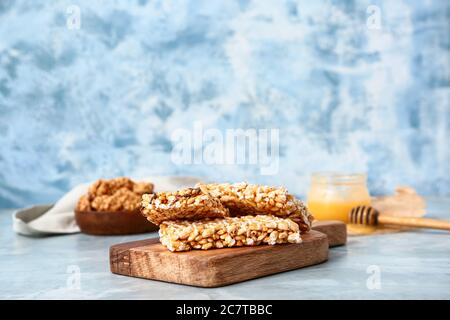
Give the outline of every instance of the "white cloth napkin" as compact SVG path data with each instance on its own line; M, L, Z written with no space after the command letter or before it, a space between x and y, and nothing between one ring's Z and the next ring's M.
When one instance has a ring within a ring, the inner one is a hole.
M68 234L80 232L79 228L75 221L74 210L78 200L81 196L87 192L88 188L91 183L85 183L75 187L61 198L53 205L40 205L18 210L13 213L13 230L17 233L28 236L41 236L61 234ZM194 177L153 177L142 179L133 179L136 181L148 181L153 183L155 187L155 191L170 191L193 186L202 180Z

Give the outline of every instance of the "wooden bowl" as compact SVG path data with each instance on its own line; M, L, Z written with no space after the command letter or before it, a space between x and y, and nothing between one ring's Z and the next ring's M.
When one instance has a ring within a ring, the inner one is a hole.
M129 212L123 211L110 212L102 211L81 211L75 210L75 218L81 232L93 235L122 235L144 233L158 230L158 227L150 222L138 211Z

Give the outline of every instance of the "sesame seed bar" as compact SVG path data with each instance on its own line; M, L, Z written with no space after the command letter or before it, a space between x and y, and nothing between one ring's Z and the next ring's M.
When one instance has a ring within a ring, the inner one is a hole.
M301 239L298 225L289 219L284 219L269 215L260 215L258 216L249 216L231 217L190 221L181 220L177 221L164 221L160 226L159 233L161 243L171 251L187 251L195 249L201 249L205 250L219 248L246 246L253 246L265 244L273 245L287 243L301 243Z
M298 224L301 232L306 232L310 230L313 217L307 209L304 203L288 193L287 188L280 188L250 184L242 182L233 184L223 183L206 184L198 185L205 193L207 192L213 196L219 198L224 207L228 208L230 212L230 216L257 215L265 215L269 214L284 218L288 218Z
M194 220L199 219L225 217L229 216L229 211L221 203L217 198L213 197L207 193L202 192L201 188L189 188L173 192L162 192L154 194L144 194L142 197L142 203L141 213L151 222L158 225L167 220Z

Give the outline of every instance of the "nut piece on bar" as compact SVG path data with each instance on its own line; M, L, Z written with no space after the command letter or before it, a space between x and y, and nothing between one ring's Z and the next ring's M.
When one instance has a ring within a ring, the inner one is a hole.
M310 230L313 217L303 202L295 198L293 195L289 194L286 188L280 188L250 184L244 182L232 184L226 183L202 184L196 185L204 191L209 193L213 196L219 198L224 207L228 208L230 212L230 216L257 215L265 215L269 214L284 218L288 218L295 222L299 225L301 231L306 232Z
M200 188L189 188L173 192L162 192L154 194L144 194L142 197L142 206L141 213L151 222L158 225L167 220L190 220L210 218L225 217L229 216L228 208L227 210L217 198L213 197L207 193L203 193Z
M262 244L267 244L271 245L287 243L301 243L301 239L298 225L289 219L284 219L269 215L260 215L258 216L248 216L207 219L192 222L188 221L164 221L160 226L159 233L161 243L171 251L186 251L194 249L201 249L205 250L219 248L246 246L254 246Z
M141 201L142 194L147 193L152 193L154 187L152 183L142 182L137 182L125 177L120 177L107 180L101 179L96 181L90 186L87 193L80 198L77 204L76 210L83 211L134 211L139 210Z

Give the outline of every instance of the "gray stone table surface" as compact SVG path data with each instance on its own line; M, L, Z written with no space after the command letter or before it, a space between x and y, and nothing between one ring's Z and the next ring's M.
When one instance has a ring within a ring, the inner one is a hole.
M13 210L0 210L0 299L7 299L433 299L450 299L450 232L429 230L419 230L375 236L350 237L347 246L330 249L329 262L318 265L218 288L200 288L115 275L109 272L109 246L118 243L147 238L149 235L99 237L79 234L41 238L31 238L18 235L13 232L11 224ZM429 198L428 203L428 217L450 219L450 198Z

